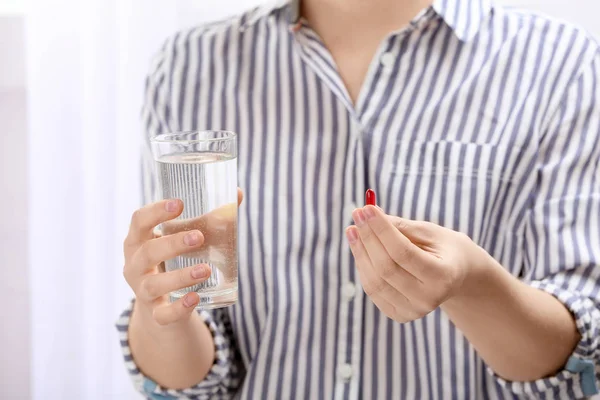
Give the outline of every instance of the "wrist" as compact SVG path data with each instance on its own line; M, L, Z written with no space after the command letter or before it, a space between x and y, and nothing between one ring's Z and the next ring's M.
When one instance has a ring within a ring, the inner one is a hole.
M168 325L159 325L153 315L153 309L151 305L135 300L132 309L132 313L130 319L130 331L134 331L161 342L166 337L172 336L176 338L181 336L184 332L188 331L192 328L194 319L200 319L195 311L190 317Z
M471 259L475 261L469 269L458 291L441 306L445 309L457 307L461 307L493 297L498 292L498 288L503 285L506 280L508 273L497 261L482 248L477 245L475 253L471 255Z
M142 373L163 387L177 389L192 387L205 379L215 362L216 350L213 334L198 313L192 312L191 317L173 324L161 325L154 320L151 306L137 301L133 306L132 314L130 318L128 336L131 355L136 365Z

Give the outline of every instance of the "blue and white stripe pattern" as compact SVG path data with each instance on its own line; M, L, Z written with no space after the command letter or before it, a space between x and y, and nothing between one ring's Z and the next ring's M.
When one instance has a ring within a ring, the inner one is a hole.
M499 7L486 0L438 0L407 27L390 35L382 44L373 61L356 104L352 104L328 50L305 22L297 33L290 30L286 2L256 9L239 17L182 32L170 39L156 58L149 80L144 114L148 137L163 132L200 129L225 129L239 132L239 178L246 197L240 209L240 299L235 307L203 314L215 335L219 355L210 377L193 389L167 392L142 375L128 354L128 310L118 322L128 367L139 389L150 398L361 399L438 399L581 398L600 373L600 54L599 45L578 28L533 13ZM380 205L388 214L437 223L469 235L514 275L558 298L574 313L582 338L571 360L588 373L564 371L536 382L506 382L493 375L445 314L438 310L418 321L401 325L383 316L361 290L344 231L369 186L377 191ZM152 177L147 173L147 201L151 201Z

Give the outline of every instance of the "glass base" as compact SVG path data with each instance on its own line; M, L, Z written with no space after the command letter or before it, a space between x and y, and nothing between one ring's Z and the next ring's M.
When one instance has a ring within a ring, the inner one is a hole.
M236 303L238 298L238 292L237 288L220 291L210 292L197 292L199 296L200 300L198 304L195 308L197 310L205 310L222 308L230 306ZM171 303L179 299L179 297L171 295L170 297Z

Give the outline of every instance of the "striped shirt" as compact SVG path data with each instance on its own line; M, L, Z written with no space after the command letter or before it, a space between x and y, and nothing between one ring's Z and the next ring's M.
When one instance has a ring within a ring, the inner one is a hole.
M380 45L355 104L351 101L329 52L306 21L297 32L290 29L290 5L283 2L257 8L234 18L181 32L169 39L156 59L148 79L144 115L148 138L164 132L222 128L239 133L239 181L246 194L239 216L239 302L233 307L202 313L214 336L218 356L206 380L186 390L166 390L141 373L130 354L127 338L128 309L118 322L126 363L137 387L149 398L336 399L437 399L580 398L592 392L600 371L600 46L580 29L538 14L493 5L490 0L437 0L400 31L392 32ZM362 291L344 233L355 207L362 204L366 188L376 189L380 206L390 215L429 221L467 234L518 278L555 296L572 311L582 338L568 364L555 376L532 382L508 382L495 375L440 309L415 322L400 324L384 316ZM152 201L152 176L146 174L147 201Z

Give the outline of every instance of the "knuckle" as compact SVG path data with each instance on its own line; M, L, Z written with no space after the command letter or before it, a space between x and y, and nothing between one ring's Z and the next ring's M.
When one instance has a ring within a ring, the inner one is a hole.
M415 225L419 232L424 235L436 235L440 233L443 233L443 230L447 230L449 229L445 227L437 224L430 221L416 221L416 225Z
M152 278L155 276L150 276L142 281L142 285L141 285L144 296L150 299L155 299L161 296L160 289L157 280Z
M459 232L459 237L461 241L466 242L472 242L472 238L467 234L463 232Z
M414 220L412 229L417 232L424 233L429 232L432 227L430 222L424 221L415 221Z
M397 218L394 222L395 227L399 230L401 231L405 231L408 229L408 225L405 219Z
M123 252L126 253L127 251L131 246L132 245L130 236L129 235L124 239L123 244Z
M129 235L123 241L122 249L125 259L127 260L134 254L136 250L138 245L133 238Z
M165 326L168 325L168 320L159 312L155 309L155 310L153 313L153 317L156 323L161 326Z
M360 233L360 237L363 242L368 242L370 239L373 233L371 229L364 229L364 228L359 231Z
M126 263L123 267L122 270L122 274L124 279L129 286L135 291L135 286L136 286L138 281L139 281L137 276L133 267Z
M188 268L184 268L186 269L179 269L177 273L180 287L184 287L189 285L190 281L190 272Z
M158 261L155 262L155 250L153 245L149 242L144 242L140 247L138 252L138 256L141 262L146 266L148 266L152 264L154 264Z
M131 226L135 227L139 226L140 221L142 217L142 210L140 209L136 209L132 214L131 219L131 223L130 221Z
M164 242L165 249L171 254L177 254L182 250L184 245L183 238L188 232L181 232L174 235L169 236Z

